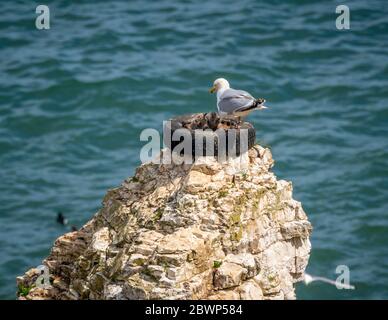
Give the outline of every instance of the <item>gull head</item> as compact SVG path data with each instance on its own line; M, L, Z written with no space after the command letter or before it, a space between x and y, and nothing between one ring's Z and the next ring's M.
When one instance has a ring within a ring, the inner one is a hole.
M211 93L217 92L222 89L226 89L230 88L229 82L225 79L223 78L219 78L215 80L212 87L209 90L210 94Z
M314 278L310 275L306 273L305 272L304 278L304 280L303 278L305 284L307 285L314 281Z

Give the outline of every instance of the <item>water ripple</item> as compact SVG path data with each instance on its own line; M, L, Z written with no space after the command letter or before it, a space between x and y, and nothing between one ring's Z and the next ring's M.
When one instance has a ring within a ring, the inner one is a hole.
M245 0L207 3L191 1L153 1L144 6L142 1L117 1L109 3L91 1L73 2L62 0L50 6L52 13L51 30L39 31L34 28L35 8L27 2L1 2L0 41L0 195L0 298L14 298L14 278L46 256L53 240L66 231L55 224L55 211L62 210L73 224L80 226L98 209L104 193L130 175L139 163L140 131L147 127L161 128L161 121L177 114L214 110L216 100L206 92L214 78L222 76L231 80L233 86L243 88L268 100L269 112L252 114L250 121L255 125L259 142L270 146L276 160L275 172L279 177L293 181L295 198L302 202L314 226L309 272L334 278L335 267L340 264L348 264L357 291L345 292L320 286L309 287L297 286L300 298L382 298L388 296L387 248L388 132L388 67L386 61L388 36L387 7L378 1L351 3L351 31L335 30L335 3L316 1L266 2Z

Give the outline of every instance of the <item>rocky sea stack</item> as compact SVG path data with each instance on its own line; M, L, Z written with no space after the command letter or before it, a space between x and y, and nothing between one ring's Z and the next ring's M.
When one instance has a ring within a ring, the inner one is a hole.
M46 288L34 285L42 270L33 268L17 279L20 299L295 299L294 283L303 279L311 248L309 238L312 228L300 203L292 198L292 184L283 180L278 180L270 170L273 165L272 155L269 149L256 145L248 153L223 163L217 162L214 157L201 157L192 165L168 165L148 163L137 168L135 176L124 181L120 187L108 191L103 201L103 206L95 216L78 231L68 233L58 238L50 254L43 262L50 272L50 285ZM248 165L242 170L239 164L244 156Z

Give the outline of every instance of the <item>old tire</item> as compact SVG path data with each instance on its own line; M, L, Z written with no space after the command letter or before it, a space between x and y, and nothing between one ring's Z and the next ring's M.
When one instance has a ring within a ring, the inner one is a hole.
M184 136L178 140L172 138L176 131L179 135L179 130L184 129L191 137L192 145L191 152L192 156L206 155L207 156L219 156L224 155L228 156L233 155L239 156L243 152L248 150L255 145L256 134L253 125L247 122L244 122L240 124L238 129L218 129L217 131L207 130L201 130L199 129L195 130L184 128L183 123L188 122L190 118L191 118L197 114L192 114L175 117L171 119L165 124L163 136L164 142L167 147L172 150L184 140ZM214 148L214 151L206 147L205 140L200 141L201 137L206 138ZM225 132L225 143L220 143L219 135L222 130ZM240 139L242 137L247 138L247 143L244 145L241 144ZM241 136L240 131L245 128L245 136ZM198 133L200 133L200 137L198 140ZM197 133L197 139L195 132L199 130ZM230 143L234 144L229 147Z

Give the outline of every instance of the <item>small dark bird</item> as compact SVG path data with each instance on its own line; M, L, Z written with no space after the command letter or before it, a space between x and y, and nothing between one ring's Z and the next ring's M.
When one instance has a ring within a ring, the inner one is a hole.
M214 131L217 130L217 129L220 119L217 113L215 112L209 112L211 113L206 113L205 116L206 122L207 120L208 127Z
M71 226L71 231L74 232L74 231L78 231L78 228L74 225Z
M63 212L59 212L57 213L57 217L56 219L57 223L62 224L60 225L65 225L69 222L67 220L62 213Z

